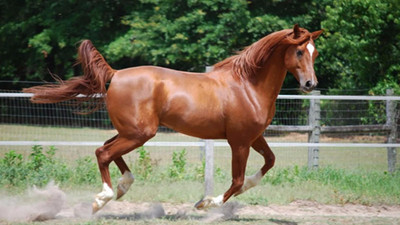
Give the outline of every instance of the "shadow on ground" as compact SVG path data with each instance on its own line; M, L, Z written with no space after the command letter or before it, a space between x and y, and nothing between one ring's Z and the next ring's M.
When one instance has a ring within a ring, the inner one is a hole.
M162 219L171 221L188 220L205 222L206 223L227 221L246 222L252 222L257 221L260 219L252 218L240 218L237 214L238 210L242 207L239 203L235 202L229 202L218 208L210 210L204 214L190 214L186 211L182 210L174 214L166 214L165 210L161 204L154 204L147 209L146 211L138 213L128 214L103 214L95 217L99 219L122 220L135 221L141 220ZM296 224L294 223L277 223L280 224Z

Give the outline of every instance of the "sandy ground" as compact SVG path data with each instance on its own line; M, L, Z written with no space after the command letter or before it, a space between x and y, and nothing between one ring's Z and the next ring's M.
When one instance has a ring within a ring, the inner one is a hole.
M400 206L369 206L349 204L341 205L325 205L310 201L299 200L293 202L288 205L273 205L265 206L243 205L236 202L229 202L220 208L207 211L199 211L193 208L193 204L147 203L134 203L126 201L112 201L101 211L93 217L90 217L90 204L87 203L76 205L72 208L65 208L56 215L55 219L48 222L61 222L62 225L66 221L74 221L78 223L89 220L112 224L117 223L131 222L147 224L172 224L282 224L286 225L309 224L400 224ZM76 220L71 219L81 218Z
M267 206L251 205L245 205L232 201L225 204L219 208L207 211L200 211L195 209L192 203L177 204L165 203L137 203L126 201L111 201L100 211L93 216L91 212L91 203L77 200L71 201L69 197L54 184L50 184L42 190L34 188L28 191L25 195L17 196L1 196L0 201L0 224L31 224L35 223L50 224L202 224L206 223L213 224L282 224L286 225L307 224L370 224L374 225L381 224L400 224L400 205L389 206L385 205L375 206L369 206L352 204L336 205L326 205L311 201L298 200L286 205L272 205Z

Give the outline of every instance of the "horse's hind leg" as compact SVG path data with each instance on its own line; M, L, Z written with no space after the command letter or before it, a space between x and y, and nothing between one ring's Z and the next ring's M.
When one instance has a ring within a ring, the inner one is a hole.
M97 149L96 152L97 160L103 183L103 191L96 195L95 200L93 204L93 213L97 212L100 209L110 200L111 200L114 194L112 187L110 175L109 170L109 166L110 162L119 158L123 155L136 148L144 144L150 137L141 136L140 140L133 136L123 137L119 135L113 140L112 140L103 146Z
M122 155L114 160L122 175L122 177L118 180L117 191L117 195L116 199L120 198L127 192L134 181L134 177L129 168L122 157ZM106 141L104 144L105 145L115 140L118 136L119 135L115 135L114 137Z
M242 194L242 193L251 188L257 185L258 185L262 178L267 172L267 171L273 167L275 162L275 158L274 154L271 150L267 143L262 135L259 137L253 142L252 147L255 150L264 157L265 163L263 167L255 174L251 176L245 178L244 184L243 185L239 192L235 193L235 196Z

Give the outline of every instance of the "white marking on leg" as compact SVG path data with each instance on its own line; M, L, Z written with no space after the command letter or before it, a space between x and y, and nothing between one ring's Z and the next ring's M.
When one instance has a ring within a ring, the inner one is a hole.
M223 203L223 195L220 195L214 198L212 198L213 204L213 206L221 206Z
M311 57L312 57L313 53L315 49L315 47L310 43L308 43L307 46L306 46L309 52Z
M97 205L98 209L101 209L107 202L111 200L114 194L113 190L109 187L107 183L103 183L103 188L102 192L98 193L95 198L95 202Z
M257 185L258 185L261 180L263 176L261 170L260 170L255 174L251 176L247 177L246 177L243 185L239 192L238 192L234 195L236 196L240 194L241 194L251 188Z
M118 193L117 194L117 199L121 197L127 192L134 181L134 177L131 172L127 171L126 170L120 179L119 178L117 189Z

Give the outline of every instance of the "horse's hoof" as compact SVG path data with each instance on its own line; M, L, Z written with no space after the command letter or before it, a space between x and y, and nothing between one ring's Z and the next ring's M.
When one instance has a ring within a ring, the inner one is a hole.
M119 180L117 187L117 195L116 200L117 200L127 193L127 192L134 181L134 177L129 171L125 171L123 175Z
M209 205L211 200L209 199L204 198L204 199L201 200L196 203L194 207L199 210L203 210L206 209L206 206Z
M205 210L210 208L217 207L221 206L223 203L223 195L221 195L219 196L214 198L214 197L207 196L195 204L195 208L199 210Z
M92 215L94 215L98 210L99 212L100 208L96 202L92 203Z
M95 198L95 200L92 205L92 211L93 215L95 213L106 205L106 203L110 201L113 197L114 193L112 189L109 187L107 183L103 183L103 188L102 192L98 193Z
M118 187L117 192L116 200L120 199L125 193L124 191L119 188Z

